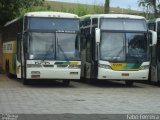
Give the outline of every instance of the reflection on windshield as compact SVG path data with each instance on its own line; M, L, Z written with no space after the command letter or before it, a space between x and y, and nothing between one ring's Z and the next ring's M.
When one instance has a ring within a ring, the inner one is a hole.
M69 34L61 33L57 33L57 60L80 60L79 56L80 52L79 54L79 47L78 49L79 44L79 39L77 35L78 34ZM76 45L77 43L78 45Z
M127 45L128 45L127 58L129 60L135 59L136 58L140 60L147 59L147 42L144 34L138 33L126 33Z
M29 50L29 59L55 59L55 34L51 33L30 33L29 36L30 49Z
M33 33L29 33L29 53L28 55L29 59L47 60L66 60L64 61L73 60L80 60L79 53L80 55L79 49L80 51L79 44L80 46L80 41L78 36L77 34L65 33L39 33L31 32Z
M102 40L100 46L100 51L101 59L106 60L115 60L124 61L125 59L125 54L123 46L124 46L124 38L125 40L124 36L125 37L123 33L108 33L102 32Z
M141 62L146 60L147 59L148 59L147 53L148 51L146 35L143 33L112 33L102 32L102 37L100 47L100 57L102 60L115 61L119 61L136 62Z

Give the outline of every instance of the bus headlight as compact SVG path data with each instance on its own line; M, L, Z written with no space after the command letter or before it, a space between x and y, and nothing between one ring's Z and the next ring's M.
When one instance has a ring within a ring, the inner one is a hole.
M149 65L143 65L145 66L141 66L140 69L141 70L149 69Z
M103 64L99 64L100 69L101 68L110 69L112 68L108 65Z
M69 68L74 69L80 69L80 65L69 65L68 69Z

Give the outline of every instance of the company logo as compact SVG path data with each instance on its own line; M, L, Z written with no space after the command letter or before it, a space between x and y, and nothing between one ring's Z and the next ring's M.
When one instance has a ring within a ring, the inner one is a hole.
M115 64L111 64L115 67L122 67L124 65L120 63L113 63Z
M36 64L42 65L40 64L50 65L50 62L46 61L35 61L35 65Z

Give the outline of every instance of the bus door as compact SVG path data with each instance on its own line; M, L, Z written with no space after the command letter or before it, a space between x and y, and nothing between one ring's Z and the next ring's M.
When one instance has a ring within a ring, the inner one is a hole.
M150 70L151 68L150 72L151 70L151 81L157 82L157 55L156 51L157 53L156 47L158 46L154 45L156 46L152 46L151 49L151 65Z
M17 35L17 44L15 45L17 45L16 49L17 47L16 51L17 55L16 53L16 70L17 78L21 78L21 40L22 36L19 32Z

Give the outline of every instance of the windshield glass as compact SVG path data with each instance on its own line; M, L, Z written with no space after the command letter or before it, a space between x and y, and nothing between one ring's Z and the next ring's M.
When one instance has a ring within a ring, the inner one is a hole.
M148 56L147 51L148 53L148 47L146 34L142 33L126 33L126 38L127 42L126 40L127 46L127 52L126 50L127 55L126 58L127 56L127 61L132 61L137 60L137 62L145 61L148 57L147 54Z
M42 33L30 32L29 35L29 48L28 57L29 59L46 60L63 60L67 61L72 60L80 60L79 53L80 55L79 49L80 51L80 42L79 35L75 33L76 34L68 33Z
M146 35L145 33L116 33L102 32L102 35L100 47L100 57L102 60L115 61L132 62L140 62L144 61L148 59L148 45Z
M125 41L125 37L123 33L110 33L102 32L102 38L100 46L100 51L101 59L104 60L115 60L124 61L125 59L125 51L124 51L125 49L124 48L125 44L124 39Z
M80 42L79 44L80 40L79 42L79 36L76 34L71 34L61 33L57 33L57 60L80 60L79 53L80 55L79 48L80 50L79 46Z
M31 32L33 33L29 33L29 59L47 59L52 60L50 59L55 59L55 34L53 33L41 33Z
M141 19L116 19L118 18L114 19L108 18L109 19L104 18L102 20L101 18L100 27L102 30L120 30L127 31L125 30L132 31L147 31L147 22L145 20Z
M29 18L29 29L36 30L69 30L74 31L79 30L79 19L59 18L40 18L33 17Z

